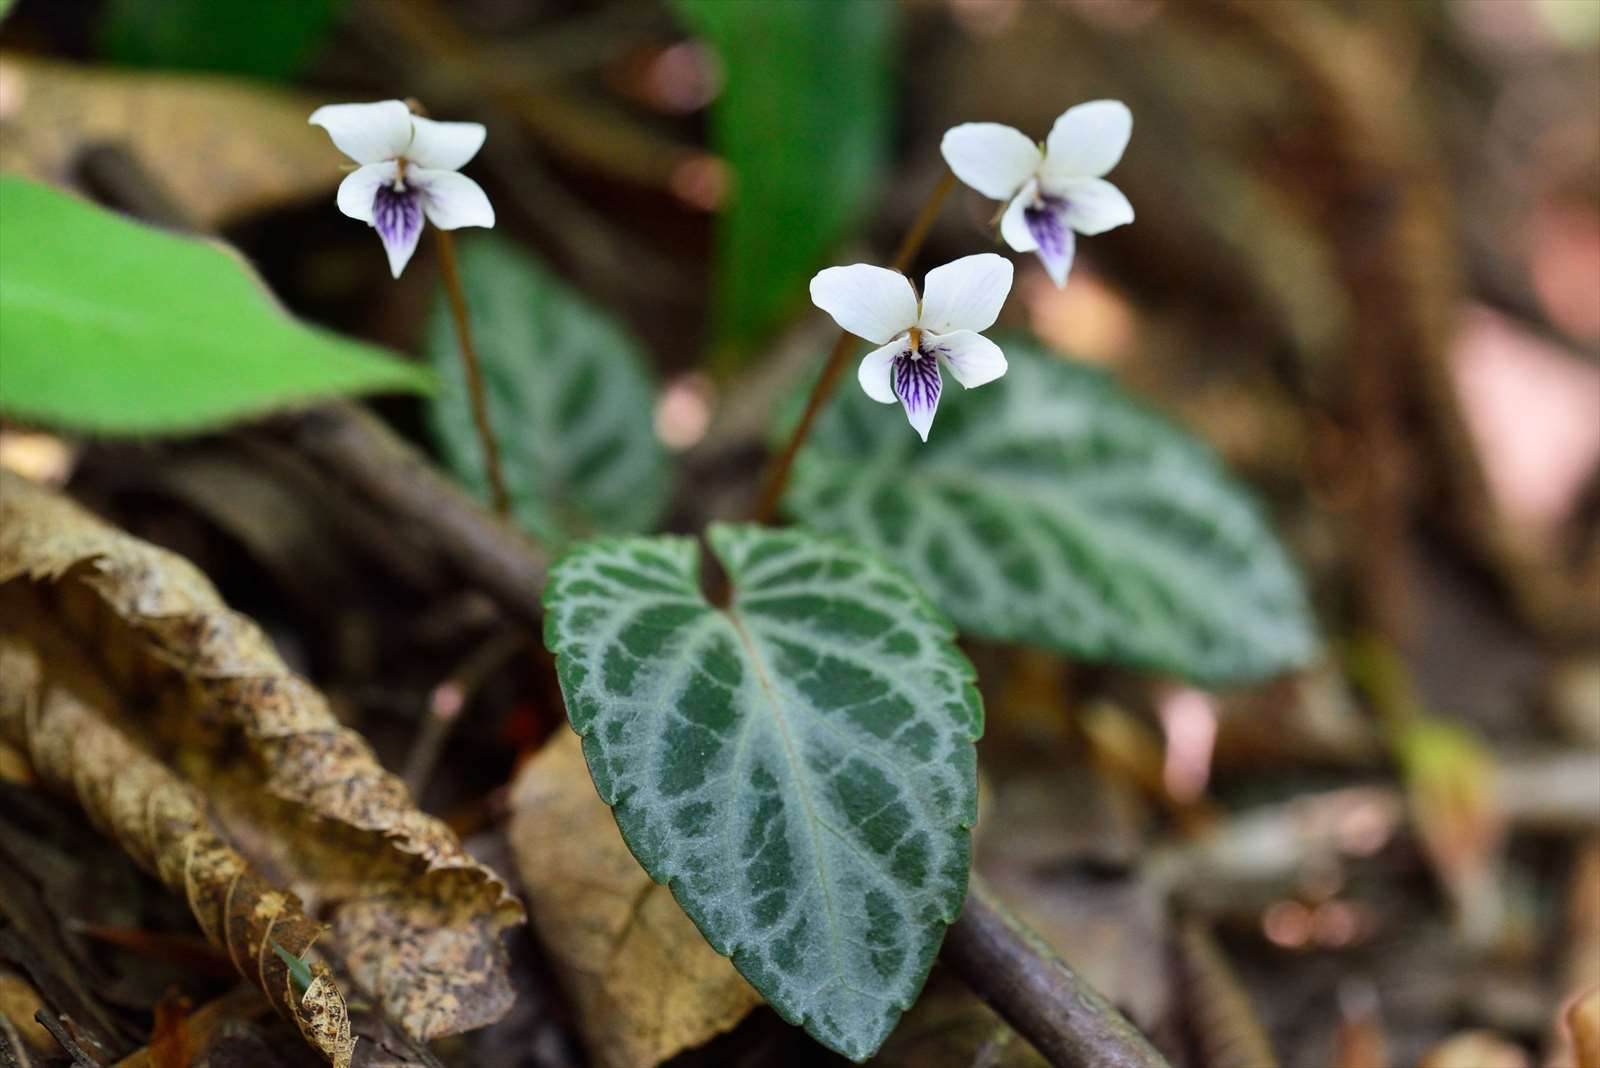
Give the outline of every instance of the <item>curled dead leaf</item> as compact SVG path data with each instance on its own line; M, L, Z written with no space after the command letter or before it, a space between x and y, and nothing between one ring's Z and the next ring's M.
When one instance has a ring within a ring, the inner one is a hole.
M448 826L416 809L400 779L383 770L362 737L338 722L316 687L288 670L255 623L227 608L204 576L182 558L115 530L56 493L0 471L0 584L23 588L92 655L125 707L149 712L116 725L164 758L211 803L215 819L237 852L331 923L334 949L356 983L373 994L396 1023L421 1041L482 1026L503 1016L513 999L500 932L523 919L522 907L493 872L470 858ZM199 847L179 860L154 841L116 835L132 855L190 895L207 936L230 947L237 963L256 959L277 986L288 975L271 942L297 954L304 931L264 885L235 876L235 859L217 850ZM169 789L139 801L159 837L180 817L181 805ZM128 786L95 781L84 805L92 813L137 800ZM251 909L236 931L219 929L229 901L212 901L223 878ZM72 754L56 751L47 737L35 764L42 775L70 770ZM76 754L77 763L107 758L92 750Z
M330 191L342 177L340 156L320 129L307 125L306 116L323 100L215 75L144 73L88 68L8 54L0 57L0 170L50 184L72 185L84 151L110 143L127 149L197 224L211 230L257 211Z
M212 828L201 795L107 721L119 702L70 637L45 616L37 592L22 586L0 587L0 605L7 623L0 631L0 735L26 752L46 786L76 798L92 822L176 892L185 894L198 923L212 942L229 953L239 974L258 985L285 1017L307 1031L306 1010L249 949L254 938L277 921L298 955L309 951L322 928L304 915L293 895L269 887ZM342 1033L307 1032L307 1039L337 1068L348 1067L354 1045L347 1023ZM164 1050L175 1040L169 1035L160 1044Z
M532 905L534 923L579 1010L582 1030L595 1062L608 1068L651 1068L681 1051L696 1047L737 1024L762 999L725 959L714 951L664 887L653 882L629 852L611 814L591 783L577 736L564 730L524 767L514 786L510 837L518 868Z

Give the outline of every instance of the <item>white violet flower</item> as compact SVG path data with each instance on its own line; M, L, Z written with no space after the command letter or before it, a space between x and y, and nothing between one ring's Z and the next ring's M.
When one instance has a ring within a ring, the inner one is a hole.
M328 105L313 111L308 122L323 127L340 150L360 164L341 184L336 199L340 211L375 228L384 245L393 276L398 278L414 252L420 236L424 214L439 229L494 225L496 214L479 184L458 172L480 149L486 137L486 127L477 123L436 121L413 114L402 100Z
M863 358L857 374L862 388L873 400L887 404L900 401L914 430L926 441L942 391L941 364L965 388L975 388L1002 377L1008 365L999 347L979 334L994 323L1012 285L1013 267L1009 260L992 252L963 257L927 273L921 302L910 280L896 271L864 264L826 268L811 279L811 300L845 330L880 346Z
M968 123L951 128L942 139L941 152L955 176L987 197L1009 202L1001 218L1001 234L1011 248L1019 252L1035 251L1058 288L1064 285L1074 256L1075 232L1091 236L1134 221L1134 210L1122 192L1103 178L1121 158L1131 135L1132 114L1121 101L1098 100L1071 107L1057 119L1043 148L1017 129L997 123Z

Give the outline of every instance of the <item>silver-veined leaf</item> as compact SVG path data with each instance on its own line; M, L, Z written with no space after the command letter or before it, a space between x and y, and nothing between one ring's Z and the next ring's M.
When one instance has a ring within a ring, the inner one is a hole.
M1202 444L1133 400L1104 374L1048 354L1030 339L999 338L1011 366L1005 377L968 393L948 381L928 443L921 443L897 407L878 406L851 383L834 400L799 458L785 506L790 515L817 529L846 535L906 569L967 634L1052 647L1089 659L1119 662L1215 684L1253 681L1304 663L1315 651L1316 635L1297 574L1250 495Z
M636 532L655 525L670 487L667 457L653 430L654 386L640 345L612 319L512 244L491 235L461 241L460 269L506 487L516 522L548 547L597 532ZM430 412L445 462L484 500L488 497L482 450L465 391L464 374L448 306L441 293L428 328L427 353L443 384Z
M732 585L729 607L717 608L700 592L697 543L678 537L596 539L578 544L553 567L545 596L547 644L554 652L571 722L581 736L592 776L636 857L656 881L665 883L714 948L726 955L786 1020L803 1025L817 1040L859 1061L875 1051L920 990L945 931L964 903L976 806L975 742L983 715L970 664L953 643L950 627L906 578L856 547L806 531L718 525L707 536Z

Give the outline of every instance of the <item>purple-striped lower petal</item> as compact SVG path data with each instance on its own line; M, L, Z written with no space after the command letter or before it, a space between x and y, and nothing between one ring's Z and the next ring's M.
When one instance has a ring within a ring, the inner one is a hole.
M394 277L398 278L414 252L420 236L423 218L422 191L413 185L399 190L385 183L376 190L373 203L372 223L384 245Z
M942 381L937 359L931 354L906 353L895 358L892 370L892 383L895 395L899 398L914 429L926 442L942 390Z
M1075 247L1075 235L1066 222L1067 203L1059 197L1041 196L1037 203L1024 209L1024 218L1028 229L1037 244L1037 254L1057 286L1063 285L1071 266Z

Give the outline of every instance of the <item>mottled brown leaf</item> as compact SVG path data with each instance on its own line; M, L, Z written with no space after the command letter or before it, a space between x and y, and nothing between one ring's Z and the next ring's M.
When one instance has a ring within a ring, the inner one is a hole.
M522 908L495 874L469 857L447 825L417 810L400 779L384 771L361 736L337 722L316 687L288 670L254 622L226 608L207 579L185 560L113 529L65 498L8 473L0 473L0 583L33 589L93 656L127 707L149 712L119 726L154 749L207 798L226 838L270 880L292 892L333 927L333 944L351 975L413 1036L423 1040L488 1024L504 1014L512 999L499 932L522 919ZM212 930L205 919L229 903L208 900L233 862L227 854L202 849L179 865L159 847L178 831L168 794L157 792L143 803L150 813L152 841L119 839L132 855L190 894L207 935L273 967L268 932L287 948L300 932L279 927L277 901L253 883L244 883L251 921L236 931ZM35 756L41 774L70 768L72 756L44 737ZM91 798L109 806L116 783L85 782ZM216 866L217 879L195 879Z
M201 795L107 721L119 702L69 636L47 618L37 592L20 585L0 590L0 736L27 752L45 785L76 798L94 825L121 844L134 859L188 899L196 918L210 939L229 954L240 974L259 986L287 1018L295 1022L335 1068L347 1068L354 1044L346 1024L344 1031L308 1030L307 1008L250 953L251 942L261 930L262 917L285 918L285 929L296 932L296 950L305 953L321 929L302 913L292 894L271 888L218 836L207 816ZM342 1015L343 997L333 988L323 997L338 1001ZM319 1003L315 1019L326 1019L332 1010ZM160 1041L168 1047L174 1041L169 1034Z
M629 852L608 809L590 781L577 735L563 730L523 769L514 787L510 836L518 868L531 903L534 923L580 1013L582 1030L595 1062L605 1068L650 1068L733 1027L762 1000L726 959L711 948L664 887L653 882Z
M0 57L0 169L50 184L71 186L84 149L113 143L127 149L198 225L213 229L257 211L332 191L342 176L342 158L322 131L306 123L307 114L323 100L215 75L145 73L88 68L7 54Z

